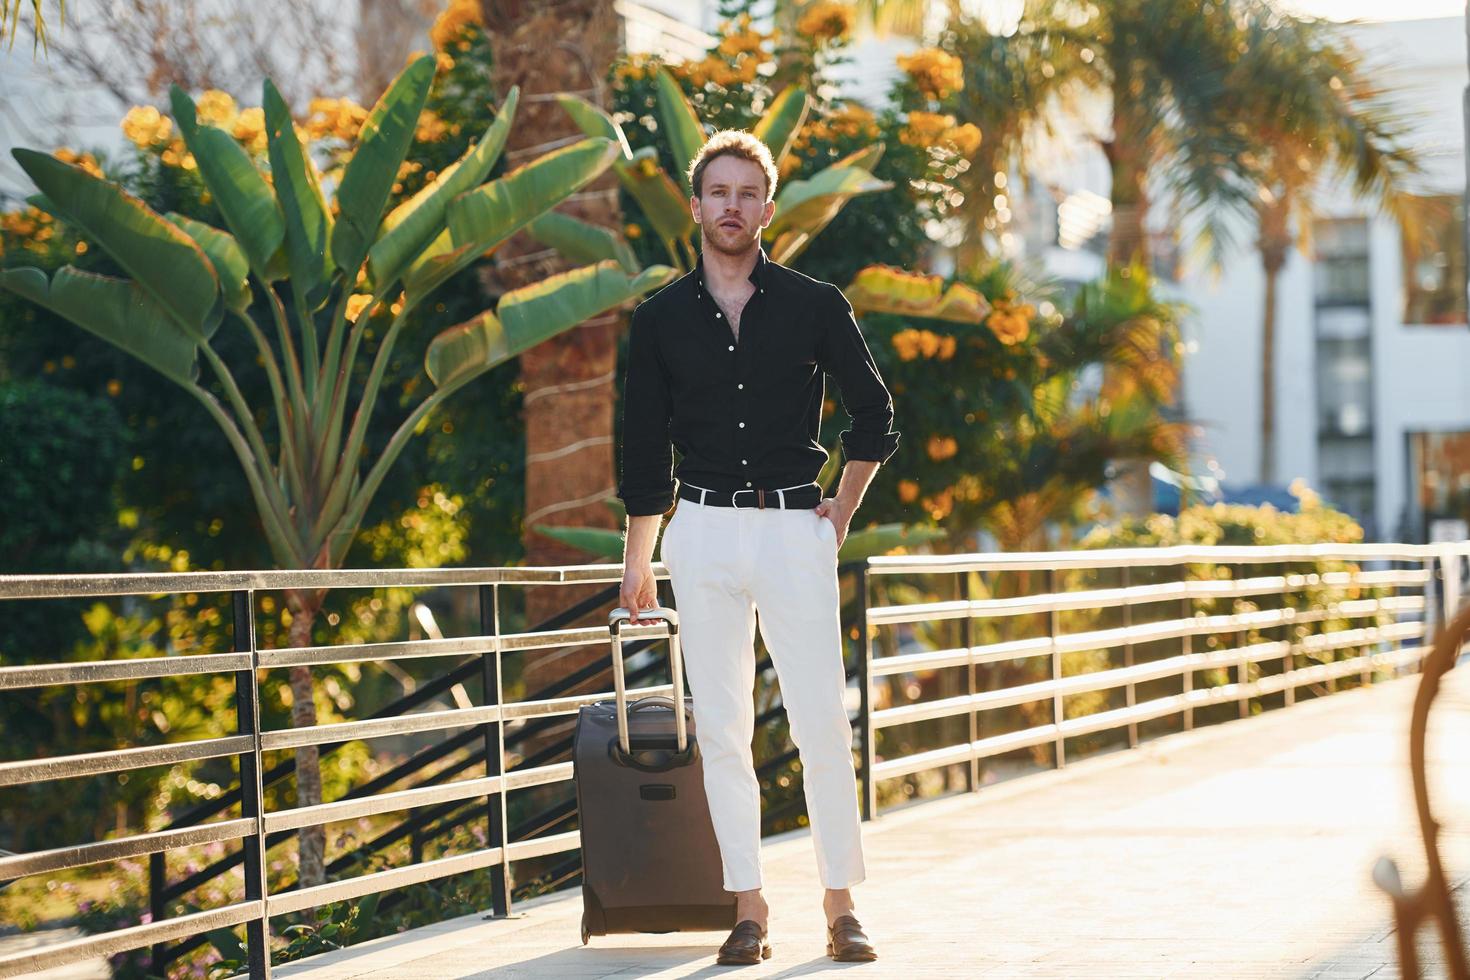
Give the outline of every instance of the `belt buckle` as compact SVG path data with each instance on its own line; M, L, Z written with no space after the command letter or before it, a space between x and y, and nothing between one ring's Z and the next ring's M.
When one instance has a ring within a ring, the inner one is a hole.
M758 505L753 505L749 507L741 507L738 503L738 494L742 492L747 492L756 493L756 490L752 488L746 488L732 491L731 504L734 509L758 509Z

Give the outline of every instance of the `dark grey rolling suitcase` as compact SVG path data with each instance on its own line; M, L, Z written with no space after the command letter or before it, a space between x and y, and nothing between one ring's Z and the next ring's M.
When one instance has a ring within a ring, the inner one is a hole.
M581 707L574 737L573 760L583 859L583 944L594 934L727 930L735 925L734 894L724 890L720 857L706 798L694 721L685 697L677 612L662 605L639 615L665 620L665 625L628 627L629 609L619 606L609 617L616 697ZM667 628L674 699L649 696L627 704L622 653L624 629L636 636L657 635L660 628Z

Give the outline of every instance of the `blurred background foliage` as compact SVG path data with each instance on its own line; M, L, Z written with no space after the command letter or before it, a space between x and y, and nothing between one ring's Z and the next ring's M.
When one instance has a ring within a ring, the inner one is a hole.
M893 188L855 197L800 257L804 273L843 285L869 263L924 269L938 238L964 232L955 281L976 288L992 305L982 322L966 325L889 314L864 317L864 334L898 407L899 452L870 487L859 521L932 528L925 550L974 551L983 532L1006 549L1361 540L1361 529L1300 487L1301 514L1220 505L1099 525L1115 515L1097 497L1113 459L1134 454L1180 468L1190 424L1174 410L1181 308L1161 300L1144 264L1118 265L1102 280L1070 293L1027 266L995 259L997 181L1027 102L988 87L980 50L995 53L1004 42L960 23L936 46L905 55L890 100L876 109L845 98L824 74L843 61L856 15L843 3L805 3L786 33L755 29L756 0L726 0L714 44L702 59L667 65L707 123L745 129L787 84L801 84L817 98L780 177L797 180L874 141L886 147L873 173ZM190 398L130 357L9 293L0 293L0 445L10 492L0 498L0 537L10 573L267 568L271 561L235 456ZM517 364L508 362L449 402L393 468L346 560L347 567L495 566L523 564L525 447ZM231 734L233 689L228 678L176 678L14 694L0 701L0 758L12 759ZM228 597L185 595L104 603L64 601L0 604L0 661L6 664L220 652L229 647ZM21 851L158 827L183 808L217 797L235 778L225 760L76 782L80 795L21 791L0 797L0 847ZM430 31L439 63L428 107L389 206L409 197L463 152L494 115L491 46L474 3L454 0ZM138 104L120 122L129 147L116 155L61 149L61 156L113 178L156 209L221 222L177 131L155 105ZM390 588L339 592L329 598L313 642L361 643L423 635L422 603L446 636L478 631L473 596ZM485 876L463 876L406 891L390 916L329 909L315 928L292 934L283 957L485 907ZM64 877L56 894L0 891L0 919L31 924L76 915L92 929L146 915L146 866L121 861L104 886ZM317 670L317 710L322 723L366 716L445 668L440 661L411 661L403 668L353 663ZM0 215L0 267L74 265L109 274L108 259L40 210L19 205ZM670 173L677 169L658 117L653 59L634 55L611 66L609 106L635 149L653 145ZM367 110L349 98L301 93L298 126L328 176L344 164ZM494 277L472 267L450 283L410 330L462 321L485 307ZM372 753L359 741L340 748L323 768L326 800L387 770L411 745ZM265 151L261 110L212 89L199 95L199 111L258 157ZM420 362L406 352L394 358L367 441L382 446L407 399L424 380ZM802 825L799 764L789 758L768 784L768 832ZM955 693L968 682L953 670L891 678L875 705ZM667 258L629 194L621 192L626 237L645 266ZM952 734L937 723L883 731L880 755L917 752ZM279 595L258 595L259 643L285 646L290 617ZM260 685L265 727L289 725L291 690L278 670ZM946 771L884 784L884 802L949 789L961 774ZM975 577L971 595L1016 595L1046 587L1034 577ZM232 959L228 936L220 936L177 968L195 976ZM873 602L952 598L943 585L888 583ZM879 639L885 655L904 644L953 645L950 624ZM434 843L426 857L485 842L482 828L470 823ZM790 749L783 719L761 730L760 757L779 758ZM220 880L189 895L171 910L219 904L235 885ZM334 831L329 860L377 832L366 822ZM227 362L251 361L247 338L222 330L214 342ZM986 686L1025 682L1039 667L1021 662L977 679ZM168 859L171 879L222 856L218 847ZM977 644L1022 636L1034 623L982 624ZM1107 625L1115 611L1075 611L1064 622L1068 631ZM847 420L829 395L820 438L831 447ZM995 761L994 779L1045 762L1032 754ZM994 732L1026 724L1028 705L993 713ZM402 861L413 845L404 840L378 853L367 870ZM246 372L240 379L250 403L266 403L265 377ZM1069 657L1067 672L1115 666L1103 653ZM519 598L505 604L502 630L526 628ZM1041 46L1024 52L1032 68L1070 54ZM518 658L507 660L507 697L523 695ZM272 885L291 881L289 852L272 859ZM1096 696L1068 701L1069 715L1109 707ZM146 972L137 955L117 959L119 974ZM1326 588L1305 593L1308 604L1332 600ZM861 598L844 575L845 609ZM269 804L290 805L289 781Z

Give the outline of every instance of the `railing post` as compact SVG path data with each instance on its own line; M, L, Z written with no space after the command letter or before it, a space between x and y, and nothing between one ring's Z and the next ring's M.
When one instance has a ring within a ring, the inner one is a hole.
M1188 574L1189 562L1181 563L1181 581L1185 587L1186 594L1181 600L1181 617L1188 622L1193 623L1195 616L1192 597L1188 594L1190 578ZM1187 666L1182 673L1182 694L1187 697L1193 691L1193 669ZM1182 638L1181 652L1186 658L1192 654L1193 627L1187 630ZM1183 712L1182 728L1186 731L1193 730L1193 708L1187 702Z
M1241 691L1238 700L1238 718L1244 719L1249 717L1249 696L1248 692L1249 668L1248 654L1246 650L1249 627L1242 624L1237 630L1235 640L1237 645L1236 682ZM1244 580L1245 563L1237 563L1234 567L1232 574L1237 581ZM1235 614L1239 616L1243 614L1237 610Z
M1048 615L1051 652L1051 678L1053 682L1059 682L1062 676L1062 656L1057 642L1060 631L1060 611L1057 607L1057 597L1059 593L1059 576L1056 567L1047 569L1048 592L1051 598L1051 607ZM1065 766L1065 739L1061 731L1064 715L1063 695L1054 692L1052 699L1053 703L1053 719L1057 732L1054 744L1054 766L1059 769Z
M237 732L252 735L253 747L239 756L242 816L255 822L255 832L242 840L245 900L260 902L261 915L246 922L248 971L252 980L262 980L271 976L270 940L265 851L265 838L261 754L261 734L258 685L259 656L255 638L253 589L232 592L233 647L236 652L249 652L251 660L251 668L235 672Z
M163 895L167 886L165 856L164 852L155 852L149 855L149 909L152 921L157 922L167 917ZM166 976L166 945L156 944L151 947L151 966L153 973L159 976Z
M498 918L510 915L512 893L508 847L506 794L503 790L487 797L487 847L501 849L501 862L491 869L491 896L492 914ZM487 705L503 705L503 690L500 651L500 622L499 587L498 583L479 586L480 631L482 636L494 636L493 648L481 654L484 700ZM487 777L504 776L504 729L502 720L484 725L485 772Z
M1123 625L1131 637L1132 617L1132 602L1126 591L1131 588L1131 565L1125 564L1121 567L1121 584L1125 592L1125 596L1122 607ZM1131 638L1124 643L1124 668L1132 668L1135 664L1134 645ZM1136 704L1136 685L1131 680L1125 687L1126 707L1133 708ZM1130 748L1137 748L1139 743L1137 722L1129 722L1128 727L1128 743Z
M1287 614L1285 627L1288 646L1283 658L1284 690L1284 706L1289 707L1295 704L1295 686L1291 681L1295 670L1298 629L1293 611ZM1285 597L1290 594L1290 581L1291 575L1286 564L1280 565L1283 582L1283 608L1295 609L1286 605Z
M976 665L973 648L973 620L968 607L973 601L973 592L971 581L972 572L966 571L962 575L962 595L967 605L966 615L961 622L961 641L966 648L967 668L967 692L973 704L977 691ZM975 742L979 739L978 722L978 712L972 710L967 712L968 724L968 736L970 745L968 766L966 776L966 790L974 793L980 786L979 758L975 753Z
M857 619L859 670L859 725L861 732L860 780L862 788L861 813L863 821L873 821L877 816L877 794L873 771L875 755L875 730L872 721L872 646L868 625L869 584L866 560L857 567L858 589Z

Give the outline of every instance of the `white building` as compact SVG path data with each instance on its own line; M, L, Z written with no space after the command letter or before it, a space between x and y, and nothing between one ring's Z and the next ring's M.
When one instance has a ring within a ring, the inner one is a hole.
M1276 485L1299 477L1362 523L1368 540L1426 540L1436 533L1467 537L1466 526L1434 522L1470 519L1470 329L1467 325L1463 218L1466 171L1462 100L1467 78L1464 20L1457 17L1359 24L1346 29L1375 68L1374 77L1415 115L1413 142L1427 170L1411 189L1439 210L1429 228L1437 240L1421 254L1407 254L1396 224L1344 186L1323 186L1312 256L1294 250L1278 281L1276 368ZM1242 221L1235 229L1236 246L1216 271L1187 256L1178 257L1177 274L1164 293L1194 307L1185 324L1183 414L1201 425L1192 471L1239 486L1260 480L1261 354L1264 278L1253 229ZM1034 189L1014 204L1021 248L1063 279L1082 282L1101 273L1108 220L1108 169L1089 132L1107 132L1107 105L1099 100L1060 140L1035 157ZM1158 266L1174 265L1169 217L1160 207L1150 214Z

